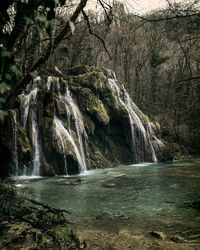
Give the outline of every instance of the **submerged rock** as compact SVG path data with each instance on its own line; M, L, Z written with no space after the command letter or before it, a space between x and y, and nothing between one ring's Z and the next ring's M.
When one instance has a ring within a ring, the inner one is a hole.
M168 237L162 232L157 231L153 231L149 233L151 234L150 235L159 239L164 240Z

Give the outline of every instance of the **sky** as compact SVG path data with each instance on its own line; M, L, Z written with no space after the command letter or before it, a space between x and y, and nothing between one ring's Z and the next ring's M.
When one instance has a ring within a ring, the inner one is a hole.
M165 6L166 6L166 1L164 0L126 0L127 4L132 6L136 12L143 13L150 11L157 8L161 8Z
M143 14L152 10L159 8L164 8L167 4L166 5L166 0L120 0L120 1L125 3L131 10L132 8L134 12L141 14ZM96 1L98 0L89 0L89 2L87 8L88 9L94 9L96 5ZM177 0L175 1L178 2L183 2L186 0ZM169 0L173 2L176 0L174 0Z

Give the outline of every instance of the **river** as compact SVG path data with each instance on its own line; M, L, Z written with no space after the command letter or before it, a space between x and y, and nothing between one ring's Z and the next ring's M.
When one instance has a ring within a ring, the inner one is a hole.
M200 240L200 232L199 228L200 224L200 213L198 210L184 206L184 202L196 199L200 197L200 158L196 158L188 160L181 160L169 163L143 164L133 165L110 169L88 171L84 174L70 177L60 176L39 178L37 177L20 177L15 179L17 187L27 193L33 198L40 201L57 208L65 209L71 212L69 218L76 227L83 225L87 228L91 228L107 230L115 232L123 228L136 232L140 232L161 231L168 235L178 234L184 236L187 231L187 237L192 237L191 235L197 234L196 240Z

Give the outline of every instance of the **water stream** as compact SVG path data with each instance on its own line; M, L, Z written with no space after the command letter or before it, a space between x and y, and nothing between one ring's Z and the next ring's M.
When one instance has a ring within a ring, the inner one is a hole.
M57 117L55 117L54 120L56 131L58 135L61 139L61 141L64 149L64 146L65 148L64 141L71 144L73 148L73 150L76 156L76 158L80 167L80 168L85 165L84 164L82 157L76 144L73 137L69 131L65 128L61 120Z
M17 138L17 115L15 110L10 110L11 117L12 123L12 131L13 143L13 147L12 151L13 155L13 171L14 175L18 175L19 173L18 155Z
M78 139L79 146L81 158L82 159L82 163L80 166L80 172L82 172L86 171L87 167L86 166L86 159L84 149L83 139L84 137L86 143L87 139L87 136L84 125L83 119L78 107L74 101L68 88L66 88L66 92L65 97L67 101L71 108L73 117L74 117L75 121L76 132Z
M41 145L39 135L38 113L37 106L37 96L38 90L36 81L33 81L30 92L27 94L24 93L20 95L21 101L21 108L22 124L25 130L28 131L28 127L27 124L29 119L29 125L31 129L31 138L33 150L33 162L32 175L40 175L41 161Z
M64 89L64 91L61 90L61 87L59 81L56 81L56 85L58 93L59 99L64 105L66 112L67 118L68 128L65 128L61 119L58 118L59 114L54 118L54 122L56 126L56 130L62 144L63 152L65 151L65 143L70 143L73 147L79 166L79 171L82 172L86 171L87 168L86 163L85 149L87 149L87 145L84 150L84 144L85 143L86 145L87 142L87 136L84 125L83 119L78 107L73 98L67 86ZM71 121L72 117L74 119L75 127L75 131L78 141L78 143L75 141L72 129L71 128ZM48 82L48 89L50 89L52 83L49 79ZM64 163L66 166L66 156L64 156ZM84 143L82 142L84 138ZM64 135L64 139L62 138Z
M116 76L114 72L110 70L106 70L107 79L110 86L115 95L127 111L129 116L131 130L132 140L132 150L134 155L135 163L139 163L138 150L138 146L142 148L143 156L144 162L148 160L148 152L149 150L151 155L151 159L153 162L157 162L157 160L154 148L152 144L151 138L148 133L148 131L146 131L142 122L138 115L136 114L135 109L139 110L135 104L134 104L124 86L121 87L118 82L116 78ZM138 137L139 137L139 146L137 142L136 142ZM137 136L137 133L139 133L139 136Z

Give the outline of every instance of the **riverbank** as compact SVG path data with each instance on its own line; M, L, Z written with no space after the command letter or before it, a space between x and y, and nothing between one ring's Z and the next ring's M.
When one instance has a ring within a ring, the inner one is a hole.
M26 195L21 195L17 193L15 188L11 182L1 182L0 185L0 249L31 249L29 250L38 249L85 249L84 241L82 244L69 225L69 220L66 215L70 212L65 210L57 209L51 207L43 203L31 199Z
M125 250L129 249L140 250L152 249L161 250L200 250L200 244L190 241L186 241L181 238L177 238L171 239L167 238L159 239L149 234L141 234L133 235L128 229L121 229L117 232L111 232L86 228L83 226L76 229L77 234L74 234L74 230L69 230L69 224L62 224L62 226L57 227L56 232L54 236L38 228L34 228L30 223L19 221L1 221L0 226L1 230L0 235L0 248L5 250L9 249L16 250L20 249L32 250L53 249L57 250L58 249L64 250L68 249L73 250L79 249L96 250ZM182 239L182 242L173 242L179 240ZM163 238L164 235L160 234Z
M185 250L200 249L200 242L196 241L195 238L190 238L190 232L180 235L167 235L162 232L145 232L132 227L132 229L125 226L117 226L115 220L111 221L111 219L104 217L99 221L101 227L95 228L82 223L78 224L70 222L70 216L66 210L58 209L53 208L43 203L31 199L25 194L25 196L19 195L13 185L9 183L0 183L0 248L5 250L10 249L14 250L23 249L29 250L56 249L54 250L61 249L77 250L81 249L94 250L124 250L128 249L141 250L149 249L166 250ZM192 231L192 235L196 234Z
M200 220L199 211L196 206L196 202L199 196L200 160L196 158L168 163L148 164L141 164L111 169L87 171L84 175L73 176L37 177L14 177L14 187L8 183L7 190L0 189L0 201L1 235L0 242L8 243L8 247L3 249L26 249L59 249L61 244L79 244L66 249L79 249L84 248L89 250L114 249L142 249L173 249L200 249ZM22 247L13 248L18 245ZM16 189L18 194L16 197Z
M173 242L176 240L178 241L179 238L174 238L174 241L168 238L164 239L159 239L149 234L141 234L133 235L130 230L125 229L121 229L117 232L113 233L114 232L103 231L99 230L79 228L77 230L77 234L80 240L84 239L87 245L87 250L126 250L130 249L139 250L178 250L190 250L194 249L199 250L200 248L200 244L193 242L187 242L189 241L181 242Z

